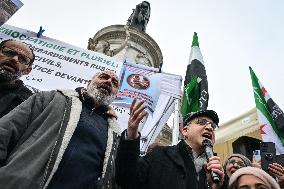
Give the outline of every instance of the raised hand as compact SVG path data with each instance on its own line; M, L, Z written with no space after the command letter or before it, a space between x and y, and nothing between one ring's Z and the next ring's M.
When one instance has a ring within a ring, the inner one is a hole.
M144 101L141 101L137 103L136 104L137 100L135 97L134 100L132 102L130 109L130 116L128 121L127 136L128 139L134 139L138 138L139 134L138 135L138 130L139 124L143 118L147 116L148 114L145 110L146 106L144 105Z
M282 187L280 188L284 188L284 167L277 163L271 163L273 164L269 164L268 171L276 177L277 177L278 184Z

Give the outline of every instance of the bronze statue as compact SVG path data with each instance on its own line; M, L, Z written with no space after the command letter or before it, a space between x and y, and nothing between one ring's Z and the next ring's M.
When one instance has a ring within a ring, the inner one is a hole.
M146 31L146 27L150 17L150 3L146 1L143 1L143 2L137 5L135 10L134 8L133 11L129 18L128 19L127 25L134 27L141 31L145 32Z

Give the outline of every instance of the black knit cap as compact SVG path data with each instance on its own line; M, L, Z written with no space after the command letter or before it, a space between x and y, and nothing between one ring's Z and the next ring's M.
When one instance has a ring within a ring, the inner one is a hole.
M219 120L218 116L216 112L212 110L200 110L202 111L195 112L191 112L186 115L183 119L183 126L185 127L188 123L190 121L195 118L202 116L206 116L212 119L213 123L214 122L217 126L219 122Z

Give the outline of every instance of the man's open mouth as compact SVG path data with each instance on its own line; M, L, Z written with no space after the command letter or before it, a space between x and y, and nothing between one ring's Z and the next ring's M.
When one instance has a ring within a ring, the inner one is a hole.
M212 134L207 132L206 132L202 134L202 137L206 138L210 140L212 140Z
M98 90L99 89L103 92L109 94L111 93L111 87L107 85L103 84L102 84L98 86Z

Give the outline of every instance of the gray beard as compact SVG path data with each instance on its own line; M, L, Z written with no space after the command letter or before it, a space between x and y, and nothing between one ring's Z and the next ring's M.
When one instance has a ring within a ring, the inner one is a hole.
M111 104L114 99L115 99L116 95L112 94L108 95L104 93L97 89L97 85L95 84L90 84L87 88L87 94L93 99L96 106L100 106L104 105L106 106Z
M1 68L0 69L0 82L7 82L19 79L23 74L21 71L19 71L15 73L11 73Z

